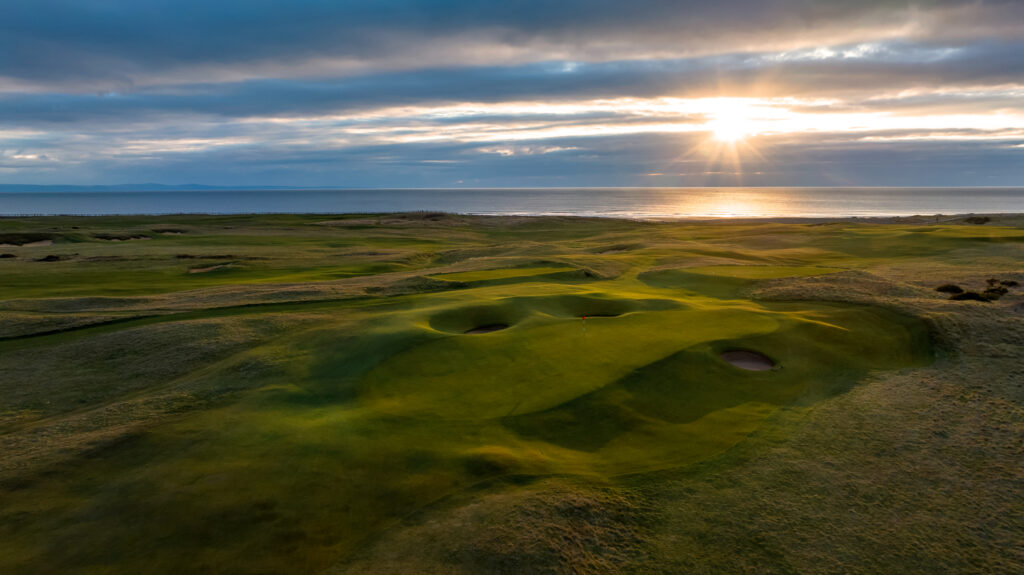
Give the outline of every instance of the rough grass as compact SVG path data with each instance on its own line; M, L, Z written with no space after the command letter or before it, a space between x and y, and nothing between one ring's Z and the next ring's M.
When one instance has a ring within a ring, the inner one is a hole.
M562 266L559 267L547 266L545 267L515 268L507 268L465 272L461 272L442 274L431 276L436 279L461 282L474 282L531 276L554 274L562 272L571 271L573 268Z
M10 248L36 257L53 252L61 261L5 260L0 282L5 335L0 340L0 572L9 573L119 572L350 573L865 572L1018 571L1022 477L1014 465L1024 428L1020 309L1022 228L999 217L984 225L651 223L561 218L477 218L443 213L369 217L231 216L136 218L39 218L0 220L0 233L59 235L54 246ZM945 282L979 286L995 276L1006 294L987 306L953 301L933 288ZM779 363L774 371L743 371L720 359L726 349L758 350ZM233 261L214 273L188 274L187 270ZM468 335L474 328L501 324L508 329ZM113 242L97 238L142 236L153 240Z

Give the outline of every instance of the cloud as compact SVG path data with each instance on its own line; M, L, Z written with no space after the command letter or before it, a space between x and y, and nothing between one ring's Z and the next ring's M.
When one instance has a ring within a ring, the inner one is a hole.
M82 2L75 0L38 0L6 6L0 29L0 76L39 86L63 86L72 91L126 91L145 86L233 80L344 75L374 70L523 64L540 60L595 62L635 59L692 57L726 52L791 51L838 44L900 39L959 42L976 38L1018 38L1024 35L1024 6L1014 1L892 0L741 0L730 2L635 0L626 5L616 0L565 0L555 3L538 0L513 0L498 3L457 1L377 0L350 1L302 0L284 3L267 0L253 0L243 3L212 3L205 0L173 0Z
M580 99L671 96L678 97L738 96L827 98L859 106L922 106L954 101L964 104L985 102L1003 107L1019 106L1024 76L1024 43L985 43L951 50L905 43L884 44L851 58L840 51L856 50L858 46L838 46L828 49L833 55L817 58L773 59L771 54L719 56L679 60L627 61L576 64L568 71L562 63L541 62L512 67L461 68L369 74L351 78L304 80L274 79L150 88L126 93L20 93L0 95L0 126L91 121L129 123L177 114L236 118L278 116L283 118L353 113L377 108L463 102L491 103L509 101L573 102Z
M919 181L1015 182L1024 174L1019 145L1024 123L1024 3L1015 1L741 0L735 2L570 0L557 3L519 0L498 3L406 0L213 3L194 0L106 1L40 0L7 5L0 23L0 166L7 181L197 181L220 184L437 186L457 183L501 185L668 185L877 183ZM759 153L739 153L740 167L698 154L715 124L741 124Z

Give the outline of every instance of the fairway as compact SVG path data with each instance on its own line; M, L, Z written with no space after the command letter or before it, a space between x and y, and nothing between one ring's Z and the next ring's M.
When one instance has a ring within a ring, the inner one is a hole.
M378 224L341 216L195 216L9 219L0 228L12 254L0 262L0 425L5 453L0 478L0 571L5 573L120 572L474 572L476 560L441 571L451 543L421 530L454 523L465 511L487 515L501 499L528 494L554 498L535 519L541 523L568 520L559 506L597 493L679 510L681 481L758 468L751 460L789 449L784 442L813 427L818 413L831 414L859 388L944 369L957 325L970 325L970 314L1022 305L1019 288L994 302L952 302L932 288L948 281L983 284L988 275L1021 279L1019 221L984 227L884 224L660 223L564 218L493 218L404 214ZM642 506L625 514L644 526L648 557L676 566L694 542L665 551L679 517ZM805 512L796 483L784 484L777 500ZM847 411L842 426L865 416L860 407ZM937 271L923 278L923 263L934 260ZM547 538L540 545L571 545Z

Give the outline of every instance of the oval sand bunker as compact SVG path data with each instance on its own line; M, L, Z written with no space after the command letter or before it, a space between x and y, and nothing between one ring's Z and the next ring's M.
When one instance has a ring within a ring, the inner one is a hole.
M468 330L463 333L467 334L482 334L489 333L506 329L510 326L508 324L491 324L479 326Z
M775 362L766 356L757 352L746 350L732 350L721 353L720 357L732 365L742 369L756 371L765 371L770 370L775 367Z

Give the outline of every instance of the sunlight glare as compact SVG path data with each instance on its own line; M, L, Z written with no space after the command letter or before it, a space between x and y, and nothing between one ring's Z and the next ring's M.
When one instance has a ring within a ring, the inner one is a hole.
M709 101L713 104L710 115L710 120L706 126L710 131L713 139L724 143L735 143L752 134L753 128L752 110L749 102L745 100L728 98L717 98Z
M715 140L728 143L740 141L747 136L749 132L745 119L741 118L726 118L717 118L708 125Z

